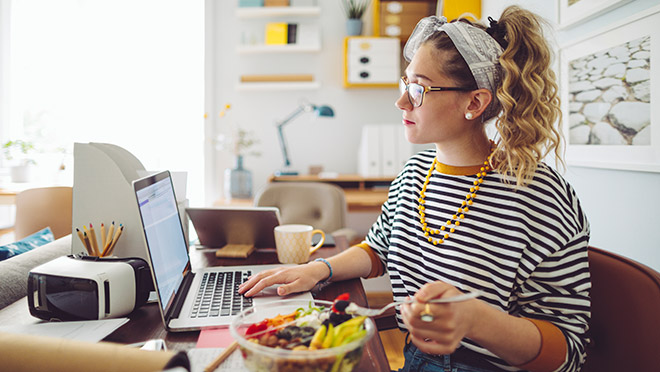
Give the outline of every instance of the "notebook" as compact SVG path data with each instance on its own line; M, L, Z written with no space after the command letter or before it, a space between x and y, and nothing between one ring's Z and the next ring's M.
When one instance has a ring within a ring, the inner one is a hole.
M267 288L258 295L251 298L246 298L236 293L238 285L257 272L283 265L258 265L211 267L193 271L176 202L171 176L168 170L133 181L133 186L139 211L143 234L158 300L159 309L166 331L187 331L229 325L239 312L249 307L282 299L276 292L275 286ZM310 291L286 298L312 300Z
M209 208L187 207L186 211L192 222L200 244L207 248L221 248L228 244L248 244L253 245L257 248L275 248L274 233L274 228L280 224L279 209L274 207L219 207Z

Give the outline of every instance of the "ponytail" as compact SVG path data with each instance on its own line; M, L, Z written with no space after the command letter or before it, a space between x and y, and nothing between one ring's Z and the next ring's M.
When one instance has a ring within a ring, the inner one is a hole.
M560 153L562 137L561 130L561 113L555 74L550 67L552 55L547 42L543 35L541 21L537 16L516 6L511 6L505 9L497 24L501 31L493 37L497 39L503 34L505 41L497 41L507 46L499 59L504 72L504 77L496 95L502 108L501 115L497 117L495 125L500 137L493 158L493 166L499 173L516 175L516 187L523 186L531 180L538 164L546 155L553 152L558 162L563 165Z

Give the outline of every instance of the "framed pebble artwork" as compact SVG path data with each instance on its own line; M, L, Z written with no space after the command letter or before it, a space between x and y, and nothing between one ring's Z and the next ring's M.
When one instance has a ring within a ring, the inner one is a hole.
M567 143L566 160L569 165L656 172L660 172L660 102L651 102L660 100L660 21L660 6L656 6L598 32L561 46L560 55L560 89L562 105L564 135Z
M559 0L559 28L565 28L575 26L579 22L583 22L613 9L631 1L632 0Z

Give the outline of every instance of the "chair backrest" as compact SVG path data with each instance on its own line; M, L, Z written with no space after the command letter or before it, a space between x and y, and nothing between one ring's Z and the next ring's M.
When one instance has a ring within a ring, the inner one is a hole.
M279 208L282 224L307 224L320 229L327 233L331 233L342 228L346 227L347 206L343 189L335 185L319 182L273 182L268 184L256 194L254 202L256 206L269 206Z
M65 235L71 234L72 228L72 187L46 187L40 188L28 189L17 194L16 199L16 215L14 227L15 237L17 241L48 226L50 227L56 240Z
M605 372L610 371L658 371L660 367L660 273L646 266L625 257L593 247L589 247L589 262L592 286L591 295L591 315L590 330L592 342L587 348L587 360L583 371Z

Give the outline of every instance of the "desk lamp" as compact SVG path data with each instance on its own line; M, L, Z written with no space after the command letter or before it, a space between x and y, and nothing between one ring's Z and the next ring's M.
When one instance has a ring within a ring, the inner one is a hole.
M284 119L276 122L279 141L284 160L284 169L275 172L275 176L290 175L298 175L298 172L289 169L290 165L290 160L288 154L286 142L283 133L283 127L301 114L313 111L317 116L324 117L334 117L334 112L332 108L326 105L319 106L305 102L304 102Z

